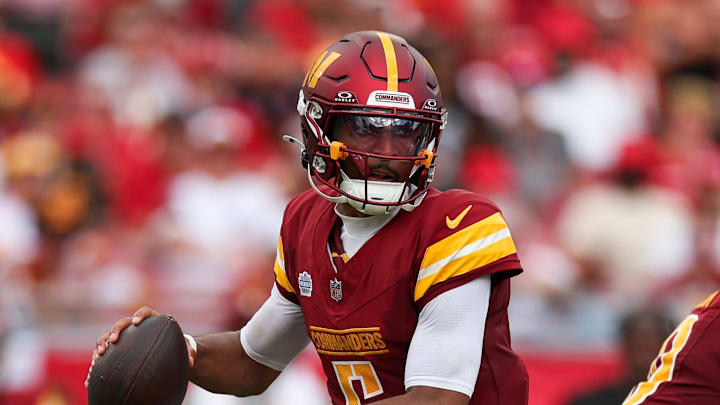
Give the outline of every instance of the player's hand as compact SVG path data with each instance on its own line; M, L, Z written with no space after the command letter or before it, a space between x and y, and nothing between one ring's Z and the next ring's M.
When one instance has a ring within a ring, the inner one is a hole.
M97 358L105 353L109 344L117 342L120 334L124 329L131 325L138 325L146 318L160 315L158 311L146 306L139 309L130 317L125 317L114 323L109 331L98 338L96 342L96 346L92 356L90 368L84 385L87 387L91 372ZM194 367L196 353L192 348L187 339L185 339L188 356L189 367Z
M136 311L131 317L126 317L121 319L114 324L109 331L98 338L96 342L96 347L93 353L89 370L86 378L85 385L87 388L92 369L98 357L104 354L109 344L117 342L120 332L132 324L138 325L147 317L159 315L157 311L151 308L144 306Z
M104 354L108 345L111 343L116 343L122 330L131 325L139 325L145 318L160 315L157 311L149 307L145 306L136 311L132 316L123 318L113 324L110 331L98 338L96 342L97 346L95 351L99 357Z

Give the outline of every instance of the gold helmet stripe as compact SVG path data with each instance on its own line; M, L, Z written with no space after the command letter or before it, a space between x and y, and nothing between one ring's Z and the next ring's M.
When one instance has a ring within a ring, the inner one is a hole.
M307 84L308 80L314 73L321 61L323 60L327 53L326 49L314 62L313 64L306 74L305 78L304 78L302 87L303 87Z
M326 69L338 58L342 55L336 52L332 52L327 58L325 58L312 75L310 81L308 85L311 89L315 87L319 79L323 74Z
M396 55L392 41L388 33L380 32L376 32L380 39L383 46L386 61L387 79L387 91L398 91L398 69Z

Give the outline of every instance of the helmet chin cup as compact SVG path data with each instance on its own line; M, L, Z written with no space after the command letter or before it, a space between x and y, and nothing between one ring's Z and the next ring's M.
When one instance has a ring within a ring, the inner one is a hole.
M343 178L340 184L340 190L357 198L357 200L348 198L347 201L353 208L362 213L369 215L376 215L389 213L394 210L398 206L392 206L373 204L373 202L384 203L390 203L402 200L408 188L404 182L390 182L353 179L349 178L345 173L341 173Z

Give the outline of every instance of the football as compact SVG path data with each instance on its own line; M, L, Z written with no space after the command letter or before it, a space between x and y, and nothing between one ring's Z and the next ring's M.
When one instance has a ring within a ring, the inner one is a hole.
M88 405L181 405L187 391L189 366L186 345L182 330L174 318L165 314L144 319L138 326L131 325L122 331L116 343L109 345L103 356L99 356L92 368L88 382Z

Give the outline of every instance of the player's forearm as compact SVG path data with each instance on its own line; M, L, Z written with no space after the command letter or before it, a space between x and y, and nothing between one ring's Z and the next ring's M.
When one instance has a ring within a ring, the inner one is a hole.
M409 389L405 394L379 401L374 404L380 405L457 405L467 405L469 401L469 397L458 392L436 388L421 386L416 386Z
M195 364L190 370L190 381L212 392L242 396L256 395L263 392L279 374L279 372L256 362L247 356L240 342L239 332L226 332L222 333L203 335L195 338L198 346L198 351L195 357Z

